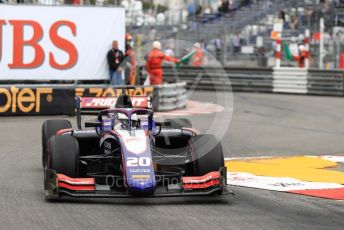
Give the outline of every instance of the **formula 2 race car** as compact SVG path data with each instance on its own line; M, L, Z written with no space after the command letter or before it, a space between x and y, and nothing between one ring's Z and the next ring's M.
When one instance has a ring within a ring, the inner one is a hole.
M168 119L163 122L156 122L153 118L153 111L149 109L149 100L145 97L131 97L122 95L117 98L77 98L77 129L73 129L68 120L46 120L42 127L42 148L43 152L42 161L44 169L44 182L45 196L47 200L55 200L65 196L85 198L100 197L151 197L174 196L219 195L231 193L226 184L226 169L221 145L213 135L197 135L190 122L186 119ZM96 115L93 121L84 122L85 129L82 128L81 115Z

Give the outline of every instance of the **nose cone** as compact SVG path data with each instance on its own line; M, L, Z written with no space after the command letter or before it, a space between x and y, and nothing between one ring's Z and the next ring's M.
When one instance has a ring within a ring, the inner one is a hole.
M131 193L150 193L154 191L156 186L156 183L155 178L143 179L132 179L132 178L127 180L129 189L127 190Z

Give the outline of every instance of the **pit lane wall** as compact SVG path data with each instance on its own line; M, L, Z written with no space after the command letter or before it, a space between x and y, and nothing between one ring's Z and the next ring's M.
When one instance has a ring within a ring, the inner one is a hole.
M47 115L74 115L76 106L76 96L85 97L117 97L122 94L122 89L111 88L106 85L32 85L14 85L0 85L0 116ZM126 94L132 96L146 96L150 98L152 109L155 111L167 111L184 108L186 105L187 98L186 91L186 82L180 82L182 83L166 84L159 86L139 86L134 89L126 89Z
M286 67L276 68L267 68L225 67L204 67L200 68L190 67L183 67L178 69L171 67L164 67L164 79L174 83L176 79L187 82L187 88L199 90L232 90L235 92L252 92L275 93L303 94L314 95L340 96L344 96L344 70L323 70Z

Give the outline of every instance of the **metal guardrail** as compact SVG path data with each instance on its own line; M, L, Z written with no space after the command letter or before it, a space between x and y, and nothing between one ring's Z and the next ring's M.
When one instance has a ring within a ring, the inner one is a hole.
M182 67L181 69L175 70L171 68L164 68L164 79L170 82L173 82L177 80L185 81L188 88L193 87L198 90L227 90L231 89L234 91L265 92L272 92L272 81L273 83L272 69L250 68L223 68L206 67L202 68L186 67Z
M157 102L158 104L156 110L159 111L170 111L172 110L185 108L187 101L187 92L186 87L187 83L185 82L177 82L179 83L165 84L164 84L160 86L155 86L155 95L157 98Z
M308 89L308 73L307 69L293 68L274 68L273 71L273 92L282 93L297 93L306 94Z
M308 94L327 95L344 96L344 71L340 70L330 70L332 71L320 70L319 70L312 69L308 70Z
M201 68L185 67L178 69L170 67L164 67L164 78L171 84L164 84L160 86L145 86L137 87L135 92L130 92L135 95L140 94L148 95L152 96L152 103L154 111L167 111L185 108L187 100L187 89L206 90L228 90L250 92L279 93L307 94L314 95L344 96L344 70L325 70L290 68L280 68L276 69L262 68L206 67ZM84 96L102 96L115 95L117 92L102 81L74 84L71 82L22 82L16 81L12 82L6 81L0 84L1 93L0 116L17 115L35 115L70 114L74 107L69 105L68 110L62 112L61 108L66 108L66 102L74 106L75 95L80 94Z
M280 68L276 69L268 68L240 68L226 67L222 68L208 67L199 68L189 67L184 67L177 69L169 67L164 67L164 79L169 82L184 81L187 83L187 89L192 87L198 90L227 90L231 89L234 91L278 93L291 93L317 95L344 96L344 70L324 70L312 69L290 68Z

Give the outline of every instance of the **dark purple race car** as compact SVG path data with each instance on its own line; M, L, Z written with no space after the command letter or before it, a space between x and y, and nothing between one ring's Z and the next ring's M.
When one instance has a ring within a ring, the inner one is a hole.
M117 98L77 98L77 129L73 129L68 120L48 120L44 122L42 129L42 139L45 197L49 200L61 198L65 196L76 197L151 197L174 196L218 195L231 193L226 184L226 170L221 145L213 135L197 135L196 131L192 129L190 121L186 119L168 119L163 122L156 122L153 118L153 111L149 109L149 100L144 97L129 97L124 94ZM96 119L90 122L85 122L85 128L82 129L81 115L96 115Z

